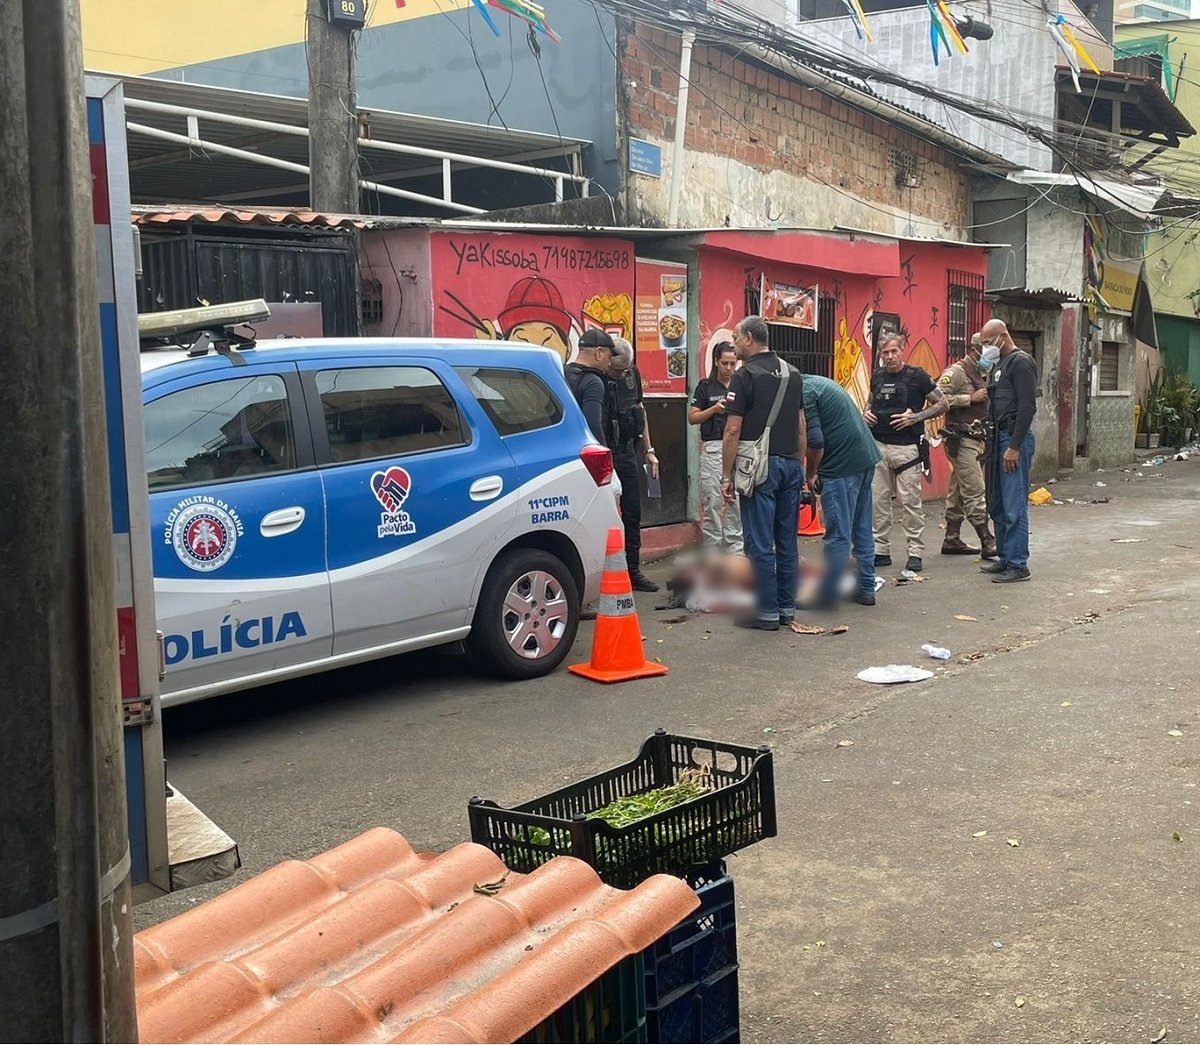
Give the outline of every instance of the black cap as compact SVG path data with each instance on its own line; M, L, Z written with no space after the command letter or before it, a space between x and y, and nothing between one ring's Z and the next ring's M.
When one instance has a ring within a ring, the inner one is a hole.
M593 348L602 347L610 349L614 348L612 339L609 334L598 328L589 328L582 335L579 341L579 347L584 348Z

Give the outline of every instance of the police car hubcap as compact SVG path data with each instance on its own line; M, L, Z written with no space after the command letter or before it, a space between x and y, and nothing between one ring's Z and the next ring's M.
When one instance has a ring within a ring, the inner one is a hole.
M566 631L569 611L562 587L554 576L543 571L534 571L522 575L514 581L505 600L502 615L502 625L506 639L514 651L523 658L536 659L547 656L556 648Z

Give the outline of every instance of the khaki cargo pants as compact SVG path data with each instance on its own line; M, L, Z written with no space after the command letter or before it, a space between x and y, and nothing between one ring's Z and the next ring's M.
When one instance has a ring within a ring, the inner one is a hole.
M961 526L965 519L973 528L988 524L988 517L985 500L985 489L982 465L979 456L985 445L982 440L960 437L956 454L952 457L949 450L954 440L947 440L945 445L951 472L945 515L947 523L957 523Z
M908 556L922 559L924 548L923 536L924 520L920 484L921 470L917 463L897 474L895 469L916 459L920 455L916 444L894 445L876 442L883 458L876 466L872 487L875 554L890 555L890 536L893 520L892 499L894 495L901 506Z

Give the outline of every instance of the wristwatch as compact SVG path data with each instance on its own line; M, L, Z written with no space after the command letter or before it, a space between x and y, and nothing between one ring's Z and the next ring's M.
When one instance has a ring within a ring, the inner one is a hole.
M655 454L655 448L651 446L644 448L644 454Z

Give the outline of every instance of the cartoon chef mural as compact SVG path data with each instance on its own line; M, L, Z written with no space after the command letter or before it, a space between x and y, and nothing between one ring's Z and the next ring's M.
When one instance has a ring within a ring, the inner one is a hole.
M444 289L437 309L442 315L435 333L461 335L465 326L477 340L506 340L553 348L567 363L577 356L579 338L584 331L595 327L628 339L633 323L633 269L631 248L625 243L614 248L590 246L566 249L561 246L545 247L545 241L523 236L504 236L502 250L490 255L483 247L467 256L511 258L518 255L543 271L507 283L494 271L485 273L475 269L464 270L459 261L465 255L460 244L452 248L456 266L452 273L444 270L438 282ZM533 241L525 254L519 254L524 239ZM582 244L606 241L578 241ZM540 252L533 244L542 244Z

